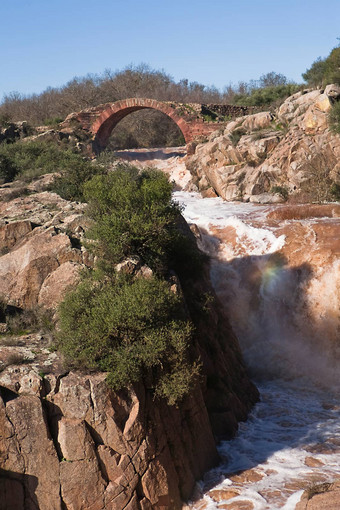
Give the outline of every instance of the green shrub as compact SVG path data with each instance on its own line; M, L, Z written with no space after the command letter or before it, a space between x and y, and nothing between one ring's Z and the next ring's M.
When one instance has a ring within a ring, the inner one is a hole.
M181 221L180 208L172 199L172 186L165 175L156 170L149 170L141 172L136 168L125 165L119 165L115 171L107 175L97 175L83 186L85 198L88 203L88 214L95 222L93 228L89 231L88 236L96 240L94 250L106 269L132 255L137 255L156 272L160 274L166 272L170 267L182 275L190 276L200 269L201 260L194 242L187 236L180 231L179 225Z
M188 354L192 333L192 328L185 315L181 298L170 290L170 285L166 282L154 277L147 279L139 278L132 280L125 276L117 275L113 278L96 283L90 278L86 279L71 293L66 298L60 307L60 323L59 346L70 361L77 367L104 370L108 372L107 382L115 391L145 378L158 395L166 398L169 404L174 404L190 391L198 372L198 365L190 362Z
M0 155L9 159L16 168L17 170L17 176L29 180L44 173L52 172L60 170L68 156L57 145L50 143L34 141L28 142L18 142L10 144L4 144L0 145Z
M102 167L82 158L81 156L67 151L69 156L65 161L61 169L61 176L56 178L53 183L51 189L65 199L73 201L84 201L83 189L85 182L91 179L94 175L102 173L105 171Z
M302 74L303 79L311 86L316 87L320 85L322 85L323 80L326 69L326 65L325 60L321 59L321 57L320 57L315 61L314 61L310 69L306 70L306 72Z
M46 173L61 172L61 177L57 178L52 189L64 198L70 200L83 200L82 189L84 182L92 177L99 172L103 172L103 169L68 149L65 149L52 142L31 141L27 142L18 142L10 144L0 144L0 179L6 182L19 178L26 181L30 181Z
M0 184L13 181L18 173L18 169L14 162L7 156L4 153L3 155L0 151ZM1 151L1 147L0 145L0 149Z
M271 189L271 193L276 193L280 195L285 200L289 199L288 198L289 192L287 187L285 186L280 186L276 185L278 186L273 186Z
M332 49L331 53L324 59L319 58L313 62L312 66L302 75L303 79L311 86L325 86L328 84L336 83L340 84L340 48L339 46Z
M117 163L117 156L116 156L114 151L110 150L103 150L96 158L96 163L103 166L104 167L111 166L116 163Z
M326 60L326 66L324 80L323 85L334 83L340 84L340 47L337 47L332 50L330 54Z
M340 101L337 101L332 107L329 113L329 121L331 130L336 133L340 134Z
M219 119L217 115L213 112L209 112L211 113L203 114L202 116L205 122L217 122Z
M43 123L44 125L54 127L58 127L58 126L62 121L63 123L64 118L62 117L56 116L58 117L53 117L45 119Z
M249 94L236 94L233 101L236 105L249 106L256 106L260 107L269 106L277 103L282 101L296 92L302 87L294 83L289 83L287 84L282 84L273 86L269 86L261 88L255 88L251 90Z
M142 379L147 387L158 397L165 398L170 405L175 404L189 392L198 376L200 367L191 357L192 327L182 295L179 291L174 293L168 280L170 270L174 269L188 278L200 269L202 262L194 240L183 231L179 206L172 201L172 186L164 174L154 170L139 171L135 167L119 165L112 173L105 175L96 175L84 185L84 194L88 204L88 213L93 221L93 226L87 234L92 240L91 245L97 257L97 267L83 274L82 281L74 291L68 294L59 309L60 323L58 345L70 363L77 367L107 371L107 382L116 391ZM117 272L115 265L128 257L137 256L153 270L152 276L147 279Z

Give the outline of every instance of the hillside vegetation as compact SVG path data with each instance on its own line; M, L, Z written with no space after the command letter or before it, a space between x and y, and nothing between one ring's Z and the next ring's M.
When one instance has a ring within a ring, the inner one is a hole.
M82 187L85 182L97 173L103 173L104 169L93 163L79 154L73 152L69 149L52 142L35 141L16 142L7 144L5 143L0 144L0 184L17 180L21 180L25 182L29 182L43 174L57 172L59 173L54 182L51 188L67 200L83 200L83 194Z
M310 86L317 87L323 87L329 84L336 83L340 83L340 46L333 48L329 55L323 59L320 57L314 61L311 67L302 75L304 79Z

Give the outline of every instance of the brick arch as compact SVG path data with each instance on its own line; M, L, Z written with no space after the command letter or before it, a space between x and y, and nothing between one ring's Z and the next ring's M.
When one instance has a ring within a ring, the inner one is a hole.
M115 126L125 117L131 113L144 109L154 109L160 111L169 117L177 124L183 135L186 143L188 143L193 140L191 124L181 117L170 104L150 99L136 98L132 98L115 102L108 105L100 114L92 124L90 130L94 136L93 147L95 152L99 152L107 146L110 135Z

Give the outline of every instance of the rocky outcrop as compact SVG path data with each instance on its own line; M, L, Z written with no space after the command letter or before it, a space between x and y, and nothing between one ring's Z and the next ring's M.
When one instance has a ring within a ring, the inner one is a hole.
M340 137L331 133L328 127L328 113L333 102L340 97L340 87L330 84L325 90L301 91L288 98L275 113L263 112L239 118L229 123L222 134L216 133L210 136L208 142L197 146L195 155L187 159L187 166L195 177L198 188L202 191L212 188L218 195L227 200L248 200L252 196L271 192L277 186L284 187L291 193L297 192L308 178L326 175L336 183L340 182L340 170L338 161L340 157ZM273 201L272 197L267 196L266 202Z
M30 125L25 121L15 122L4 121L0 127L0 143L11 143L19 141L19 140L25 143L33 141L38 142L52 142L58 144L68 144L72 150L87 153L89 149L88 150L89 137L86 133L74 126L66 128L62 128L58 123L53 126L38 126L34 127Z
M4 142L7 143L11 143L19 139L21 139L31 135L33 130L26 121L16 122L17 123L12 122L8 122L4 121L0 127L0 143Z
M72 147L77 147L77 145L80 141L75 132L75 130L71 131L58 129L58 124L52 128L51 126L40 126L34 127L30 125L25 121L19 122L3 122L3 124L0 128L0 143L12 143L21 140L24 142L31 141L39 141L48 142L52 141L56 143L64 142L69 142Z
M184 402L180 408L170 408L160 401L157 406L142 386L118 395L109 391L105 381L105 374L84 375L72 373L59 375L49 374L42 378L32 371L27 374L31 383L19 386L25 375L13 366L1 375L2 397L0 406L1 454L2 480L7 472L5 495L0 504L0 509L57 509L66 507L72 509L109 509L180 508L182 499L188 498L196 479L218 459L202 394L198 391ZM20 499L14 499L20 485ZM11 507L10 502L16 500L16 506ZM32 484L31 479L39 483Z
M229 437L235 433L238 420L244 419L251 405L257 398L257 392L247 378L236 342L228 325L218 311L207 315L204 330L200 325L197 333L202 345L196 345L202 357L206 382L200 386L176 408L168 406L164 401L155 401L151 392L142 385L118 394L109 390L105 382L105 373L85 374L64 371L58 355L47 350L48 339L37 335L13 339L0 348L0 359L4 360L0 377L1 398L0 413L0 482L5 488L0 510L71 508L87 510L154 509L171 510L179 509L192 493L196 481L218 461L213 430Z
M340 480L333 483L324 483L310 488L309 490L305 491L301 498L300 502L296 505L295 510L337 510L340 506Z
M69 372L57 352L51 352L49 335L44 332L22 336L0 335L0 510L54 510L59 509L90 510L177 510L190 497L196 481L218 461L214 434L230 438L237 429L238 421L244 419L258 396L244 369L237 341L218 302L205 305L205 313L193 317L196 327L193 349L202 362L202 379L193 392L177 407L171 407L161 400L155 400L151 391L142 384L116 394L106 386L104 373ZM93 263L82 242L88 224L83 214L84 204L66 202L57 195L43 189L50 179L46 176L30 185L30 189L19 183L0 187L0 281L0 296L7 304L24 309L33 309L38 306L54 311L68 287L77 281L79 268ZM194 296L213 294L208 280L204 278L191 290Z
M86 228L87 222L83 214L84 206L77 203L69 203L53 193L41 191L38 182L23 190L19 183L15 185L7 185L0 187L0 201L3 194L5 201L0 202L0 295L10 304L20 308L29 309L41 304L49 308L55 308L67 287L76 280L79 268L83 265L90 263L89 255L80 242ZM8 201L8 192L14 192L15 197L15 190L23 195ZM34 192L34 187L38 189L38 193L28 194ZM49 180L43 177L42 182Z

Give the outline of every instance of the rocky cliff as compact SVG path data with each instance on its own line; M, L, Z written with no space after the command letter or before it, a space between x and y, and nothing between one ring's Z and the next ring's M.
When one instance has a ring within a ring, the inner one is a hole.
M240 200L256 202L276 202L282 200L279 195L274 195L275 187L285 188L288 193L298 193L309 179L320 184L322 179L329 179L336 184L340 184L340 168L338 163L340 155L340 138L329 130L328 115L333 102L340 98L340 87L336 85L329 85L323 90L311 90L301 91L286 99L276 112L262 112L237 119L229 123L223 131L212 134L206 142L197 146L195 154L187 160L187 165L194 177L197 188L207 196L218 195L227 200Z
M179 509L192 493L195 483L218 459L214 434L229 437L235 433L238 421L245 419L250 408L259 396L245 373L236 339L217 301L209 304L204 315L195 317L196 333L194 347L203 362L202 383L177 407L170 407L160 400L156 401L142 384L117 394L108 389L103 373L84 373L68 371L58 353L50 351L50 332L8 331L5 323L1 323L0 348L0 510L47 510L51 509L90 510L113 509L118 510ZM68 287L76 283L79 269L93 263L82 242L87 225L83 204L68 202L45 190L53 176L45 176L30 185L18 182L0 187L0 294L9 312L22 310L36 315L46 310L54 311ZM193 293L212 292L207 277L192 288Z

